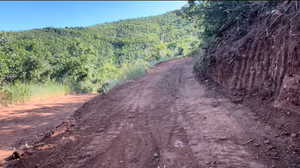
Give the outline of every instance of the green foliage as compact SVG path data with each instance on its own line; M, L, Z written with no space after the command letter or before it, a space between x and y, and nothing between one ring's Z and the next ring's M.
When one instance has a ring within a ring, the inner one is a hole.
M193 71L197 74L197 77L200 77L202 79L206 79L208 74L208 70L211 65L212 65L213 59L213 58L208 55L200 54L200 58L199 56L193 67Z
M113 73L118 75L114 78L109 78L113 80L108 80L96 91L99 93L106 93L113 88L128 81L133 80L144 75L147 71L147 70L151 68L155 65L162 62L177 58L184 57L182 56L179 56L175 57L165 57L161 59L148 62L144 60L138 60L132 63L123 64L119 69L116 70L119 72Z
M94 92L111 81L118 80L123 80L120 76L124 75L129 79L133 78L141 73L143 68L131 71L129 67L135 67L138 59L144 62L150 62L172 57L182 56L192 51L199 43L197 35L198 29L197 30L189 20L176 16L176 12L171 12L160 16L126 20L83 28L82 27L66 28L53 28L49 27L42 29L36 29L28 31L16 32L0 32L0 86L13 85L19 83L46 83L48 80L66 84L75 92Z
M151 66L149 63L143 60L137 60L137 61L130 63L123 64L120 68L118 68L116 73L113 73L116 75L112 78L108 78L108 80L97 90L99 94L100 93L106 93L114 87L119 85L122 84L127 81L136 79L136 78L141 76L145 74L146 72Z
M233 33L235 36L235 41L247 34L249 26L259 13L270 9L275 6L279 2L271 1L258 2L252 1L195 1L191 0L189 3L189 7L184 8L180 14L182 16L190 20L195 23L200 31L199 38L202 40L199 46L207 51L200 54L197 62L194 67L194 71L201 74L205 76L207 73L209 68L215 60L210 55L215 49L217 42L223 38L226 33L230 35Z
M45 83L22 83L18 82L12 85L8 85L1 88L0 93L0 104L4 104L4 105L8 104L17 103L22 103L29 100L42 97L44 98L50 96L54 96L66 94L70 93L71 91L69 87L65 85L55 82L49 81Z
M247 20L248 15L254 3L250 1L190 1L190 6L187 8L185 8L183 15L188 18L196 22L198 26L202 31L200 36L206 40L212 41L210 39L222 35L223 31L227 30L229 28L234 25L242 25L249 20Z
M209 48L214 48L217 37L221 37L223 32L228 29L235 25L242 25L247 21L246 18L247 15L251 9L252 2L246 1L189 1L189 7L184 9L182 15L186 18L188 18L196 23L197 27L201 30L200 33L200 37L202 40L201 47L207 50ZM208 70L213 61L213 59L209 54L201 52L198 56L197 60L194 66L194 71L201 77L206 78L207 76Z

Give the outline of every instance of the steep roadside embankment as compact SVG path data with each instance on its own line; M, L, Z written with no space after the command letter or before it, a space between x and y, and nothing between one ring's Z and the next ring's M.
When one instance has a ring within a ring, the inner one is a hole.
M209 76L229 91L232 95L240 100L246 97L259 97L261 101L272 102L273 107L298 112L300 112L300 21L300 9L299 2L295 1L287 1L279 5L275 10L260 14L254 13L251 18L252 22L247 29L248 33L242 38L233 31L233 28L224 33L222 38L214 48L206 51L213 60L210 66Z

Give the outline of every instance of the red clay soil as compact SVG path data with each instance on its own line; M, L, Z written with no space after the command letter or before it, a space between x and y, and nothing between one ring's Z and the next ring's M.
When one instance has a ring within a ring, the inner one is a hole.
M300 5L299 1L284 1L277 6L274 10L257 14L257 10L254 10L251 16L247 18L248 22L246 32L244 36L236 32L239 26L232 26L232 28L225 32L218 42L207 51L207 55L211 57L212 62L209 75L208 76L218 83L234 96L241 98L241 99L255 96L260 97L260 101L271 101L274 107L292 111L300 113L300 21ZM263 8L263 5L259 5L257 9ZM265 2L256 2L255 4L263 3Z
M38 140L43 133L49 130L54 128L61 123L61 122L74 113L75 110L79 108L82 104L90 99L96 95L90 94L86 94L84 95L72 95L56 97L52 97L47 99L41 99L29 102L25 104L11 105L8 107L0 107L0 168L3 163L5 158L7 158L13 152L15 148L18 149L30 146L33 142Z
M271 122L266 122L257 113L246 106L233 103L218 91L218 87L212 84L199 84L192 73L192 59L180 59L159 64L146 75L134 81L129 82L115 88L106 95L98 96L85 104L70 118L54 130L47 133L41 140L36 142L33 146L18 152L20 158L10 161L7 167L28 168L161 168L270 168L300 168L299 133L281 134L282 129L273 126Z

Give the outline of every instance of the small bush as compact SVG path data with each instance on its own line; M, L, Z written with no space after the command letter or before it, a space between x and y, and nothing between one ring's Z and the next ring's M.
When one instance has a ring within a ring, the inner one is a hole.
M139 60L134 63L127 64L123 64L119 69L118 77L115 78L117 79L107 80L105 83L101 85L97 91L99 92L97 93L106 93L113 88L126 82L126 81L133 80L145 74L147 71L151 66L148 62L141 60Z
M88 81L77 81L79 82L72 81L74 82L69 82L67 83L72 93L91 93L95 92L95 88L97 88L96 84L94 84L90 81L86 80Z
M193 69L194 73L196 73L199 78L202 79L206 79L208 76L209 68L213 63L213 57L212 57L208 55L201 55L198 59L194 65Z
M18 83L13 84L15 85L8 86L1 89L1 94L2 92L3 96L0 101L1 101L0 103L3 104L21 103L23 102L30 97L30 90L28 86L29 85Z

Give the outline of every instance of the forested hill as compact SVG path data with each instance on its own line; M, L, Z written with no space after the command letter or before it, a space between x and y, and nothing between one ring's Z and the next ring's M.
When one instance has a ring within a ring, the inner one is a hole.
M44 28L18 32L1 32L0 37L0 80L1 86L18 82L33 82L38 83L50 81L54 81L66 83L72 83L81 86L75 86L86 91L90 91L117 77L122 66L129 66L133 63L140 62L151 62L173 57L182 56L186 55L198 46L199 41L197 37L198 30L194 27L192 23L176 15L176 11L157 16L136 19L132 19L109 23L101 24L89 27Z

